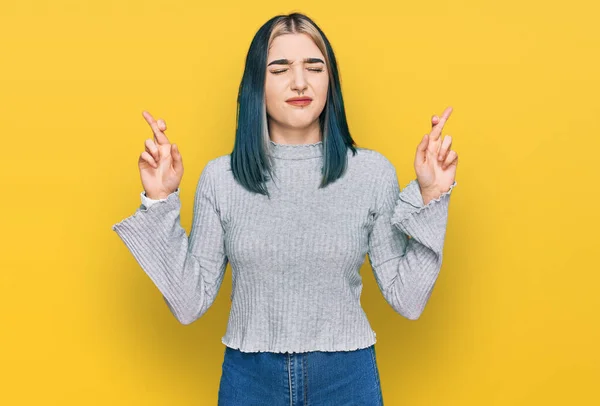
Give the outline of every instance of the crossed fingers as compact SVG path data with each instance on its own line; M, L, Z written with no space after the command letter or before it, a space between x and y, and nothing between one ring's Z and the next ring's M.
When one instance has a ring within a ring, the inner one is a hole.
M167 137L164 133L166 130L166 124L163 120L159 119L158 121L154 119L152 115L146 111L143 111L143 116L150 126L152 130L154 135L154 139L157 144L169 144L169 141Z
M443 128L445 124L448 120L453 110L453 107L447 107L442 114L440 118L435 117L437 116L432 117L432 130L429 136L429 140L436 147L434 153L437 153L437 160L442 161L445 159L452 144L452 138L450 135L446 135L440 143L440 139ZM433 122L437 120L437 123Z

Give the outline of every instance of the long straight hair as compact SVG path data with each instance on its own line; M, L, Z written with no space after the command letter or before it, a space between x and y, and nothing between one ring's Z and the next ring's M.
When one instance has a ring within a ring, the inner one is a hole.
M329 41L320 28L306 15L299 13L293 13L288 15L277 15L262 25L253 38L246 57L245 68L238 92L236 119L236 135L234 147L231 156L231 168L235 179L249 191L270 196L265 184L267 180L273 176L271 158L268 153L270 147L265 97L265 80L268 54L272 41L280 35L302 33L310 36L324 56L329 76L329 84L326 103L319 119L322 136L324 162L322 170L323 175L320 188L324 187L333 182L343 175L347 167L347 150L351 149L356 155L355 143L350 134L347 122L336 59Z

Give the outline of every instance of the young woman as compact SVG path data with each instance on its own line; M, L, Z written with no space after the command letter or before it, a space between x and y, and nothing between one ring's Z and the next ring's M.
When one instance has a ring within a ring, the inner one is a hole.
M138 160L144 190L140 209L113 227L160 291L171 312L182 324L191 324L210 308L221 286L227 263L232 265L231 313L222 342L226 345L219 392L219 405L379 405L383 403L374 345L377 339L359 302L363 283L359 271L367 254L382 295L398 314L416 321L428 301L441 267L450 193L455 184L457 157L448 135L441 141L441 131L452 110L448 107L439 119L433 116L431 133L424 136L417 148L414 165L417 177L400 192L395 167L380 152L356 146L348 129L336 60L331 46L322 30L307 16L297 13L273 17L260 28L251 43L239 92L236 137L232 153L210 160L202 172L195 192L193 221L189 238L180 223L179 186L184 172L180 150L165 136L166 122L143 113L153 132Z

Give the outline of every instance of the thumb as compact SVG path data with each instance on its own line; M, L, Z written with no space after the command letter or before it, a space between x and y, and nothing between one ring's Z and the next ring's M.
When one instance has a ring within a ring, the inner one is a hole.
M174 169L177 173L181 173L183 170L183 166L182 157L178 148L176 144L171 144L171 155L173 159L173 164L172 164Z
M427 148L429 139L429 134L425 134L420 142L417 147L416 155L415 159L417 163L421 163L425 161L425 152Z

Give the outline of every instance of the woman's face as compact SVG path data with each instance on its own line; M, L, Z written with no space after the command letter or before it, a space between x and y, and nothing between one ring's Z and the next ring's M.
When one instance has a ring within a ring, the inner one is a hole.
M268 54L265 87L265 97L267 112L270 121L284 127L299 129L308 127L319 117L326 103L329 80L328 68L325 64L325 58L309 35L303 34L285 34L274 39ZM307 105L295 105L285 101L293 97L307 97L313 100ZM303 61L309 57L309 61Z

